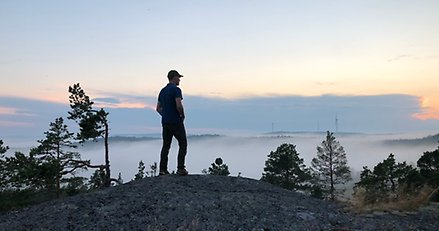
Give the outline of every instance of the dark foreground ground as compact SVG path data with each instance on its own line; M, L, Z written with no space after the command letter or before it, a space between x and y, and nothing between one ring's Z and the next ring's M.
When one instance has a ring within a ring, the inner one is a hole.
M417 212L403 215L388 214L368 215L361 215L350 213L340 205L319 200L297 193L285 190L260 181L243 178L205 175L192 175L184 177L171 176L148 178L103 190L41 204L6 214L0 215L0 230L187 230L198 230L202 231L213 230L439 230L439 214L437 209L423 209Z

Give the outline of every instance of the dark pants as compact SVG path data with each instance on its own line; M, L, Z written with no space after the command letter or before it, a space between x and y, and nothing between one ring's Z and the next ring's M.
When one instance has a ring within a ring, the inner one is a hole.
M163 128L162 132L163 144L161 151L160 160L160 171L166 171L168 164L168 156L172 141L173 136L177 139L179 147L178 155L177 159L178 163L177 164L177 168L181 169L185 168L185 158L187 151L187 141L185 128L183 122L176 124L162 124L162 128Z

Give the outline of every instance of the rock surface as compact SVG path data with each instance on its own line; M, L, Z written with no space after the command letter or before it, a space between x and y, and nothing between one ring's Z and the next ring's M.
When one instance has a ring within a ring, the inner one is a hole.
M312 198L302 194L282 189L264 182L245 178L204 175L192 175L184 177L171 175L144 179L106 189L40 204L27 208L0 215L0 230L187 230L332 230L436 230L439 226L439 214L436 209L424 209L414 213L400 215L392 214L377 214L359 215L351 213L340 205Z

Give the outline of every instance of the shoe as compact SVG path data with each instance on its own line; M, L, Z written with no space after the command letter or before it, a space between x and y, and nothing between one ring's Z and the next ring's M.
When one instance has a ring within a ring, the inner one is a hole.
M166 170L165 171L161 171L159 172L159 176L167 175L171 174Z
M181 176L187 176L188 175L188 171L184 168L179 169L177 170L177 174Z

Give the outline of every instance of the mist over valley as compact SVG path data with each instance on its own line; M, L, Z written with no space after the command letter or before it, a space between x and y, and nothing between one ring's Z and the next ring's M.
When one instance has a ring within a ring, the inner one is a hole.
M235 176L239 175L255 179L260 179L268 154L284 143L290 143L296 145L296 149L306 165L310 166L311 159L316 156L316 147L325 139L326 133L272 133L257 135L240 136L220 135L188 135L188 153L186 159L186 166L191 174L201 174L203 169L207 169L217 157L221 157L229 167L231 175ZM408 134L373 134L335 133L335 137L345 149L349 165L355 179L364 166L372 167L386 158L392 152L398 162L405 161L409 164L416 165L416 161L424 152L436 149L438 145L437 141L427 134L414 133ZM109 143L111 171L114 178L121 172L124 182L130 181L138 171L137 166L141 159L147 166L146 170L150 170L149 166L155 162L159 163L159 154L161 149L162 141L158 133L146 136L119 136L111 137ZM102 142L97 142L88 142L83 145L79 145L77 151L81 153L82 159L89 159L94 164L104 163L104 151ZM176 162L178 147L177 142L174 138L169 156L169 171L176 170ZM13 151L14 144L8 144ZM83 173L85 176L92 173Z

